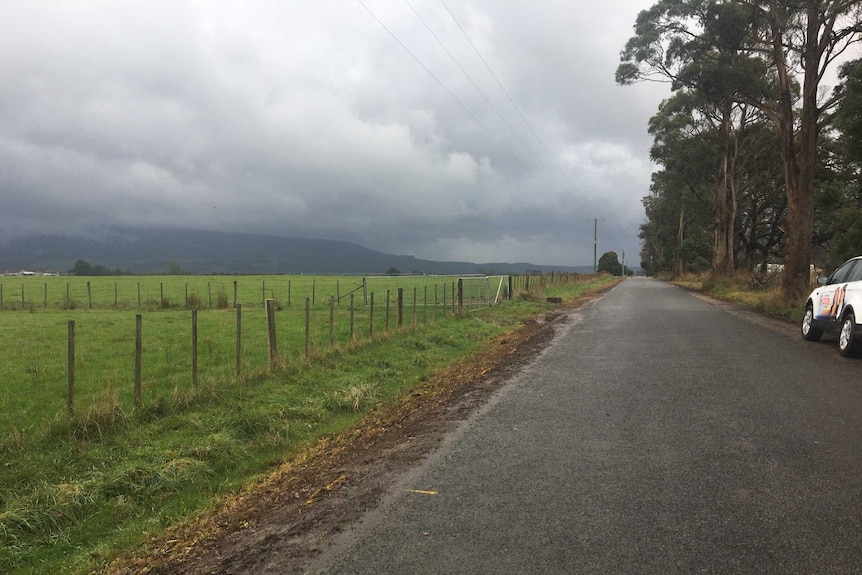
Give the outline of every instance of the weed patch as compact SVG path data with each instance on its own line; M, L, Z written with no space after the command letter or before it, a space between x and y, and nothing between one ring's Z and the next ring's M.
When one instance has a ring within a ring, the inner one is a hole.
M801 319L803 311L803 302L789 302L785 301L780 289L780 276L773 274L762 274L755 272L740 272L733 276L727 277L716 277L711 274L695 275L688 275L672 280L676 284L686 288L701 291L717 298L746 305L756 311L796 321Z

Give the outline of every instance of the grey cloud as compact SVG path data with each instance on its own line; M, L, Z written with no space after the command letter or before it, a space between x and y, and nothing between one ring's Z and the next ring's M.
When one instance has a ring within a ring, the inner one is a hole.
M646 123L665 91L651 86L617 87L612 80L619 52L643 3L621 0L595 7L595 3L447 2L540 137L539 142L496 85L441 4L411 2L506 119L502 121L405 4L367 0L367 5L461 102L456 101L356 2L288 2L8 3L0 27L6 47L0 65L5 80L0 95L0 237L47 231L75 234L103 225L177 226L345 239L376 249L427 258L571 264L592 263L592 219L601 218L600 248L638 252L637 228L642 219L641 197L648 192L650 170Z

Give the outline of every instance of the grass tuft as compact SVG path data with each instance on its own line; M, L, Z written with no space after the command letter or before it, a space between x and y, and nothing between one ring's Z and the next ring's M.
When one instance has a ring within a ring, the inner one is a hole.
M378 396L377 386L372 383L365 381L359 381L359 382L348 384L331 391L324 392L324 405L327 409L335 411L345 411L358 412L366 409L374 405Z
M61 441L65 439L80 441L97 441L102 439L104 433L120 425L128 424L129 417L119 400L118 395L113 388L109 388L104 399L96 401L88 406L84 413L76 413L71 416L64 412L58 413L48 427L46 431L46 436L53 441Z

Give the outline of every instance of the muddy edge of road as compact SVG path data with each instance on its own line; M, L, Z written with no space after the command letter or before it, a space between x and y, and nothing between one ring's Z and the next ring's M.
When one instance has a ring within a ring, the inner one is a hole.
M291 574L303 573L305 565L320 552L327 539L357 519L377 501L400 474L423 460L439 443L445 435L477 409L515 374L537 357L554 337L555 326L568 320L568 312L601 297L618 284L619 280L527 321L516 330L490 342L481 352L471 355L430 378L400 402L374 410L358 424L336 437L326 438L306 448L270 474L237 493L224 499L211 511L154 537L133 554L121 557L103 572L112 574L181 574L269 572Z

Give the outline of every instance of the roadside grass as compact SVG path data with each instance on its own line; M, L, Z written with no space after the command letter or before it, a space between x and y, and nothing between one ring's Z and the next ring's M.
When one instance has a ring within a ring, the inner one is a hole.
M187 292L190 305L198 305L198 380L214 387L233 379L236 365L236 310L232 309L234 280L237 285L237 302L242 305L242 369L245 376L267 365L269 359L263 296L276 298L276 332L279 364L290 365L339 346L351 345L351 331L356 341L397 328L397 289L404 290L403 325L426 324L452 315L451 279L431 276L387 276L369 279L369 288L363 292L361 277L309 276L196 276L124 276L116 278L22 277L0 283L5 298L0 315L0 444L7 429L15 436L26 436L40 429L65 408L67 389L67 321L75 320L76 338L75 409L87 411L108 401L130 410L134 401L135 315L142 314L142 395L147 399L192 387L191 310L185 307ZM365 306L365 299L376 295L375 307ZM306 300L308 300L308 344L306 348ZM142 305L138 310L136 294L140 293ZM65 306L66 294L75 305ZM350 307L350 295L354 295L353 313ZM449 294L444 307L443 290ZM330 299L340 294L341 302Z
M0 573L82 573L100 569L119 553L137 546L148 536L212 506L220 496L232 493L286 460L308 442L342 431L379 404L395 401L436 371L481 348L491 338L515 329L522 321L555 307L544 301L544 295L523 296L490 308L400 329L381 330L357 343L340 343L330 348L327 340L316 346L308 358L289 357L276 369L250 368L239 381L222 372L212 372L191 388L186 375L176 377L166 365L182 370L186 367L174 352L179 343L148 343L156 355L172 359L149 380L153 388L138 408L128 401L126 387L105 374L103 387L71 417L51 407L52 417L37 419L35 411L2 432L0 443ZM106 337L81 352L93 363L100 361L98 349L109 341L130 342L128 333L110 328L111 318L125 327L124 311L104 318L94 311L86 317L98 320L84 339ZM46 349L27 357L41 362L31 384L41 401L57 401L57 392L44 387L40 380L63 379L63 368L40 356ZM603 276L585 285L554 286L546 292L568 299L613 280ZM51 337L64 335L65 325L43 314L21 329L43 330ZM232 312L213 312L212 322L233 322ZM232 357L228 349L214 352Z
M715 278L707 274L689 274L676 278L665 277L661 278L675 284L695 291L699 291L717 298L746 305L756 311L794 321L801 321L804 308L804 302L785 302L782 296L778 275L766 276L745 272L738 272L734 277Z

